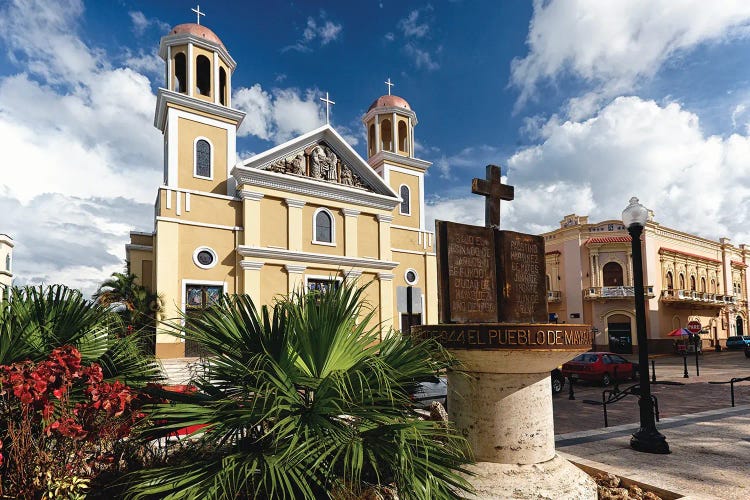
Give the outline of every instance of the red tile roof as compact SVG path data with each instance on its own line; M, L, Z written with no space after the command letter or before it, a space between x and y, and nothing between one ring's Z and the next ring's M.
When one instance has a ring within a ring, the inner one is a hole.
M610 236L608 237L593 237L588 239L584 244L585 245L595 244L614 243L627 243L631 242L631 236Z

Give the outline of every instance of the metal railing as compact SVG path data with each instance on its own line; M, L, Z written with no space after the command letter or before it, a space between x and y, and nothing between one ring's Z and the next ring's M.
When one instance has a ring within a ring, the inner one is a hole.
M667 289L661 291L661 299L665 301L677 301L696 302L716 304L736 304L737 298L733 295L728 295L705 292L700 292L692 290L678 289Z
M750 381L750 377L745 377L741 378L735 377L727 381L717 381L719 382L710 381L707 383L712 384L730 384L731 407L735 407L735 395L734 384L738 382Z
M626 298L630 299L634 298L634 287L630 286L607 286L605 287L589 287L584 290L584 298L589 299L611 299ZM651 284L647 286L644 286L644 294L649 298L654 298L654 288Z

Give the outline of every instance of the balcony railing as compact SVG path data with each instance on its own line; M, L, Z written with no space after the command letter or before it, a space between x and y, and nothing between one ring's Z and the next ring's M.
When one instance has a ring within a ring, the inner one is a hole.
M630 286L610 286L608 287L589 287L584 290L584 298L589 300L602 299L609 299L634 298L634 287ZM654 296L653 285L644 286L644 293L647 298L653 298Z
M733 295L727 295L690 290L676 289L668 289L661 292L661 300L668 302L681 302L702 303L720 305L733 305L737 303L738 299Z
M562 292L560 291L547 291L547 299L548 303L554 303L561 302L562 298Z

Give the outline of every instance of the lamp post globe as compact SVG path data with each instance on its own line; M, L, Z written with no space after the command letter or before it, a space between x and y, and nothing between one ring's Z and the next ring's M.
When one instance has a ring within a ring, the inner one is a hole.
M648 210L638 202L638 198L632 197L629 204L623 212L622 217L623 222L631 237L631 243L633 266L633 280L639 366L639 394L640 428L632 435L630 444L633 449L644 452L662 454L670 453L669 447L664 436L656 430L654 411L654 402L652 398L648 369L648 341L646 329L645 303L643 279L643 271L641 241L641 235L648 219Z

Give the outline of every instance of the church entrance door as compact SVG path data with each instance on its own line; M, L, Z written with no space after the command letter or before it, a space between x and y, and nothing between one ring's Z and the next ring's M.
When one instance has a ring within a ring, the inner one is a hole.
M609 350L612 352L622 354L632 354L632 339L631 326L630 322L619 323L608 323L609 343Z
M223 286L205 285L186 285L186 306L185 315L186 331L189 332L190 324L193 320L201 315L204 309L219 300L223 292ZM208 354L201 347L199 343L191 339L188 333L185 343L185 357L201 357Z

